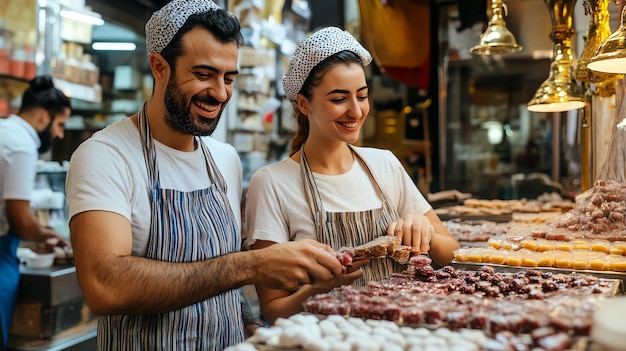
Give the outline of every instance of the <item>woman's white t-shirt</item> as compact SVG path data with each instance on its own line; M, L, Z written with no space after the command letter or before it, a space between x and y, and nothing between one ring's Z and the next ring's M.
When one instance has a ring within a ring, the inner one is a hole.
M258 240L265 240L279 243L306 238L316 239L315 226L307 195L304 189L299 163L288 158L279 162L259 169L252 177L246 194L245 207L245 214L247 233L247 244L251 245ZM321 197L324 209L329 212L351 212L369 210L382 207L382 200L363 165L355 159L352 169L344 174L331 176L314 173L314 179ZM396 156L388 150L360 147L355 147L357 151L369 165L378 183L387 194L401 217L410 214L424 214L432 208L420 192Z

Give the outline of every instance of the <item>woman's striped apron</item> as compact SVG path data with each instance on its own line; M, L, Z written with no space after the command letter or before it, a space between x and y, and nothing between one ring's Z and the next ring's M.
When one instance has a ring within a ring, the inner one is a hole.
M324 210L321 196L319 192L313 175L307 162L303 147L300 149L301 159L300 165L302 178L316 227L316 233L318 241L329 245L336 250L342 247L352 247L364 244L381 235L386 235L386 230L391 223L399 218L398 212L386 193L379 184L367 163L353 147L348 144L354 155L367 171L377 190L382 200L382 208L355 212L328 212ZM394 272L398 272L403 268L391 259L386 258L382 259L372 259L369 263L362 267L363 276L352 284L359 287L370 281L378 281Z
M203 260L240 250L241 238L236 226L236 221L226 194L226 184L205 144L198 138L198 144L202 147L212 185L208 188L189 192L184 192L168 189L161 189L156 154L144 106L138 113L138 122L146 159L152 206L151 221L151 231L148 244L147 258L170 262L191 262ZM190 306L166 313L150 315L127 315L105 316L99 318L98 345L101 350L219 350L244 341L240 293L235 289Z

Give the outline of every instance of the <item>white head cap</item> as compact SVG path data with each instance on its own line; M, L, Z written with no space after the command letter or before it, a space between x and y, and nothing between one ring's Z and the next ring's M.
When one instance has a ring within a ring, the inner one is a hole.
M305 81L314 67L327 58L337 53L345 50L353 52L360 57L364 65L368 65L372 59L370 54L350 33L337 27L327 27L316 32L299 44L290 60L287 72L282 78L282 82L286 97L292 101L300 91Z
M146 41L146 47L148 55L152 53L160 53L169 43L191 15L219 9L221 8L211 0L172 0L159 10L153 13L151 17L145 25Z

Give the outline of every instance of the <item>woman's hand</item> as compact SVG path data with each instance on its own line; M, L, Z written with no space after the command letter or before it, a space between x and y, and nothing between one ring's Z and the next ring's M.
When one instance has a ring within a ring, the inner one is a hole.
M434 229L427 217L423 215L411 214L413 215L408 215L390 224L387 230L387 235L390 235L398 237L402 240L403 245L411 246L419 249L421 253L428 253L430 249L430 244L434 233Z
M328 280L317 280L312 284L312 288L327 292L333 288L352 284L354 281L362 276L362 272L359 268L369 262L369 260L357 260L359 261L354 261L351 265L346 267L346 272L334 276Z

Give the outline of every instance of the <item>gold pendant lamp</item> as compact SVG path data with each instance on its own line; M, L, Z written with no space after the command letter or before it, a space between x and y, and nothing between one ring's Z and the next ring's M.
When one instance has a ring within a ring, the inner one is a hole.
M584 0L583 4L586 14L590 16L590 21L588 25L584 47L576 68L576 79L581 82L595 84L595 92L600 96L607 97L615 94L615 86L616 76L613 74L591 70L588 65L603 41L611 34L610 23L610 16L608 8L609 0Z
M503 16L503 12L508 15L508 11L506 5L500 0L493 0L491 8L492 10L492 16L484 33L480 37L480 44L471 48L470 53L477 55L488 55L509 54L518 52L522 50L522 46L518 45L514 36L507 28Z
M548 7L553 27L550 37L554 43L553 54L553 59L551 63L549 76L541 85L533 98L527 105L528 110L535 112L558 112L579 109L586 105L582 88L575 82L571 46L571 37L574 33L572 22L573 8L577 0L544 0Z
M590 60L588 64L588 68L595 71L617 74L622 74L626 73L626 7L621 4L620 24L617 30L607 37L599 46L595 54Z

